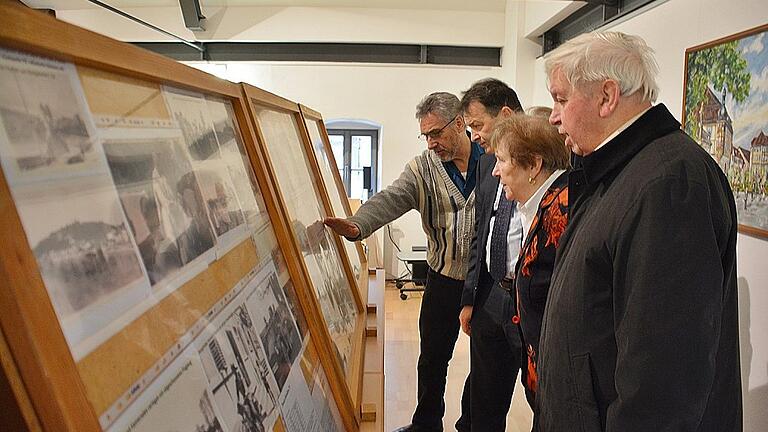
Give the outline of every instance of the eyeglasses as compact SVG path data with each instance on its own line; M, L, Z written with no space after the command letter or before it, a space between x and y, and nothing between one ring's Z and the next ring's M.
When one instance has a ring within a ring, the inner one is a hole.
M458 116L455 117L439 129L419 134L418 138L423 141L427 141L429 139L436 139L440 137L444 129L454 122Z

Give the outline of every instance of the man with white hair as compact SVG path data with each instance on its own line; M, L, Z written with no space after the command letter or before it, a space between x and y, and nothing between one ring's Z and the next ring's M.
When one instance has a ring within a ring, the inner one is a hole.
M657 67L651 50L641 38L615 32L583 34L562 45L544 61L554 105L550 120L567 137L566 145L582 158L569 180L570 223L563 237L552 281L540 339L539 384L534 426L537 431L702 431L742 431L742 411L739 357L736 259L737 220L734 199L727 180L715 161L680 129L680 125L663 104L652 106L657 96Z

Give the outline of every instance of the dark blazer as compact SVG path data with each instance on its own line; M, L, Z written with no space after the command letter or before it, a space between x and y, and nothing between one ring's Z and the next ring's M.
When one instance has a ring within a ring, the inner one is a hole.
M571 171L569 183L569 224L561 239L541 332L538 369L539 381L535 427L542 432L576 431L646 432L650 431L733 432L742 431L742 414L736 262L737 215L729 182L712 157L685 134L664 105L656 105L599 150L582 158L582 169Z
M489 225L492 215L495 196L499 183L499 179L491 175L496 161L495 155L486 153L482 155L478 163L475 196L475 230L470 246L468 269L462 296L462 306L474 305L475 298L481 296L483 290L487 290L492 282L486 263L486 246L489 234Z
M568 172L566 171L556 178L547 190L540 201L536 215L533 220L516 265L515 278L516 285L515 300L518 321L522 337L524 354L521 367L523 383L529 403L532 403L538 385L537 358L541 325L553 270L557 248L568 221Z

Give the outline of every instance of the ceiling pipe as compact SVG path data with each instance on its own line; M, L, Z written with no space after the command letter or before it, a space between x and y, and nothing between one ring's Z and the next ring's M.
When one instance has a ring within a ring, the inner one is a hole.
M205 56L205 49L203 45L192 42L156 26L131 15L112 6L97 0L87 0L87 1L110 11L131 20L177 40L191 47L200 52L203 57Z

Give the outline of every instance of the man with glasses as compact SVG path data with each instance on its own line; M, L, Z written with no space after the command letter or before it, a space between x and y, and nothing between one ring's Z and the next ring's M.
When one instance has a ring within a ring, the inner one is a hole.
M439 92L428 95L417 106L416 117L419 121L421 133L419 137L427 143L427 150L412 159L397 180L363 204L354 216L347 218L326 218L325 223L337 233L351 240L360 240L412 209L419 210L428 242L427 262L429 269L419 317L420 353L418 364L418 403L411 424L396 430L402 432L443 431L442 417L445 411L444 397L448 363L451 358L458 335L462 293L467 269L469 247L474 231L474 191L477 163L484 151L479 144L471 142L466 130L459 99L454 94Z

